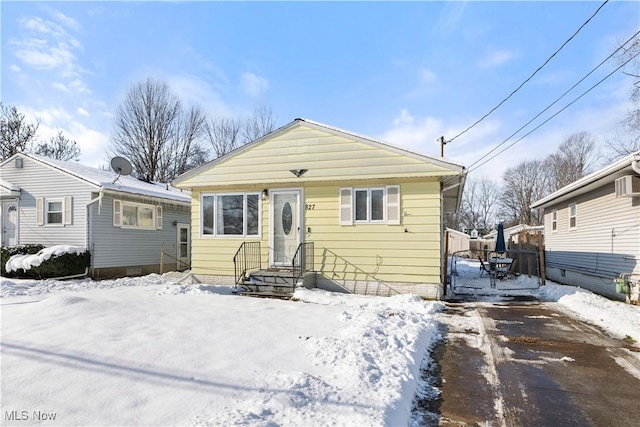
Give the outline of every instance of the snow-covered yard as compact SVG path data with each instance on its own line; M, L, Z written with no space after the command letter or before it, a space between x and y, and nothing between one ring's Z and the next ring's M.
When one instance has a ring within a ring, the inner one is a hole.
M39 414L56 414L46 425L411 425L411 408L416 389L420 386L420 366L438 335L437 313L446 307L440 302L426 302L415 296L373 297L330 293L318 290L299 290L295 295L297 302L234 296L229 286L179 285L157 275L111 281L33 281L1 279L1 392L2 422L7 425L35 424ZM628 335L640 342L640 308L610 301L579 289L551 284L533 293L557 301L571 312L603 327L619 338Z
M438 331L432 314L445 307L441 302L426 302L415 296L367 297L303 290L296 293L297 302L233 296L230 287L175 285L156 275L112 281L34 281L2 280L2 421L8 425L25 423L15 419L24 414L32 423L37 412L55 413L55 419L46 424L75 425L408 425L421 361ZM6 411L19 411L8 421Z

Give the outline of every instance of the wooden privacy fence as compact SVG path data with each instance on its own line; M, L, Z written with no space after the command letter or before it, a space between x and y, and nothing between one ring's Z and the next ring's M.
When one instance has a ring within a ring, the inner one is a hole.
M522 275L539 275L543 286L545 282L544 241L544 235L539 232L532 233L525 231L510 236L508 244L508 254L514 260L512 266L512 272Z

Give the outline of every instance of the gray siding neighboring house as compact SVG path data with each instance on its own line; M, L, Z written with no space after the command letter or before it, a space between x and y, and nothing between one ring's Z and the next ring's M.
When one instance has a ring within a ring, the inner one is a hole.
M534 203L531 208L544 209L546 272L547 278L559 283L578 286L615 299L624 299L624 295L617 293L614 281L621 273L631 275L632 280L640 280L640 182L640 151L575 182ZM629 186L630 191L622 191L620 178L624 182L638 183L636 190Z
M185 268L187 264L178 264L172 257L189 262L190 248L190 194L164 184L144 182L129 176L117 176L114 172L88 167L75 162L63 162L32 154L16 154L0 164L2 213L2 245L42 244L48 246L63 244L85 247L91 250L91 273L94 278L118 277L159 272L161 262L165 271ZM161 248L169 255L160 260Z

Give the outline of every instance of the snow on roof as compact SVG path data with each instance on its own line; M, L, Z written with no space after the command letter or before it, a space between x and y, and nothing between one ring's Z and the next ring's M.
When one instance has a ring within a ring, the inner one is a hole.
M1 179L0 180L0 192L3 196L8 195L19 195L20 193L20 188L17 186L5 180Z
M58 160L35 154L31 154L21 153L21 155L59 170L101 188L105 190L159 198L190 203L190 192L181 190L164 183L152 182L146 182L130 176L121 176L116 179L117 175L113 170L103 170L85 165L75 162Z

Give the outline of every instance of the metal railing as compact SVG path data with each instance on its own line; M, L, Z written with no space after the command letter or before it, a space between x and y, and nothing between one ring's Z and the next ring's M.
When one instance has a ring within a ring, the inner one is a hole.
M245 277L245 275L248 270L257 269L261 269L261 253L260 242L243 242L236 253L233 258L234 266L234 278L236 287Z
M314 246L313 242L304 242L299 244L292 261L294 283L294 287L300 278L305 272L314 271Z

